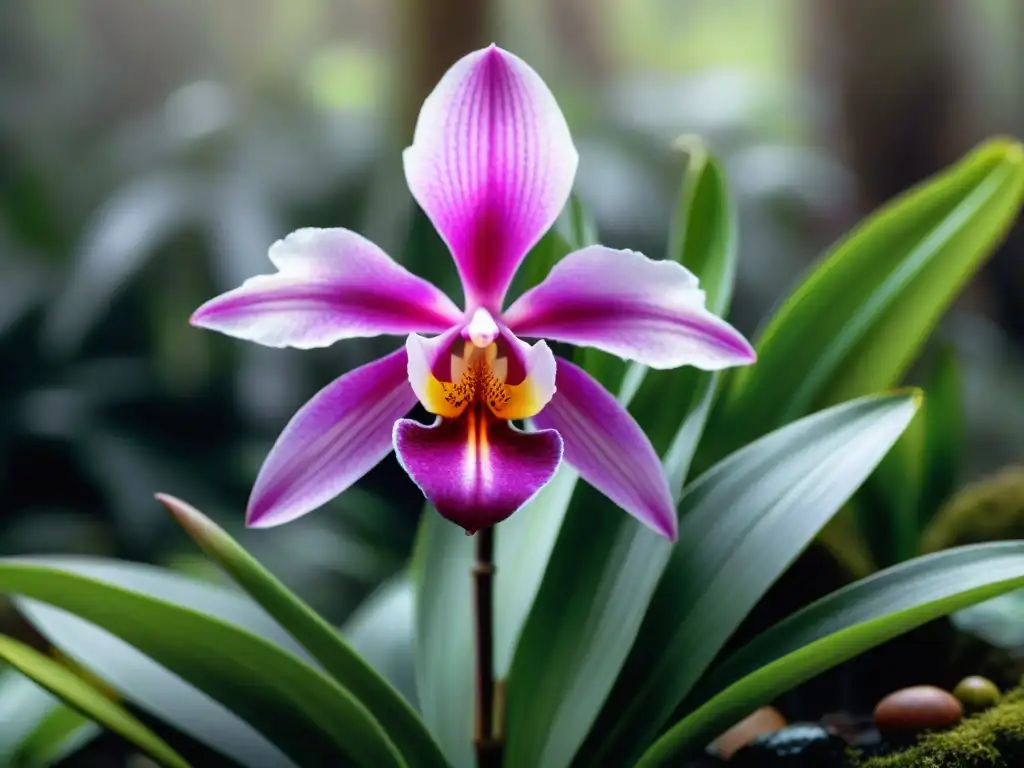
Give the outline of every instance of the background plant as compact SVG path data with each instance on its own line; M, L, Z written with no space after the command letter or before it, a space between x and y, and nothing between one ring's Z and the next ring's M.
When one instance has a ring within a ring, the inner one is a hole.
M915 418L921 395L914 390L874 396L857 390L893 386L920 349L932 323L1017 214L1024 196L1024 152L1019 144L998 140L980 147L947 172L877 213L827 255L775 314L757 344L767 371L745 382L689 370L650 372L581 350L582 363L619 386L620 396L650 430L673 412L675 430L651 430L679 499L680 539L673 547L587 491L564 468L542 494L498 529L495 658L507 765L633 764L662 765L697 752L722 729L799 682L930 619L1024 585L1024 549L1012 542L958 548L886 569L804 608L732 653L720 654L727 640L774 581L873 471ZM233 578L243 594L170 572L112 560L23 557L0 562L0 588L14 594L18 610L60 656L57 661L12 638L0 644L0 654L11 666L166 765L216 754L250 766L286 759L301 766L342 759L364 765L472 765L469 568L472 540L435 514L423 515L404 606L413 629L412 648L399 648L383 671L403 686L402 667L412 662L416 694L405 699L372 668L336 631L207 517L168 496L162 501L201 548ZM736 225L725 178L716 160L691 141L668 258L678 258L702 274L712 306L726 307L734 271ZM52 751L95 734L94 727L48 698L51 710L28 728L15 750L44 740ZM776 421L763 409L763 436L747 423L737 450L719 448L725 436L703 429L740 414L747 387L775 388ZM581 206L575 201L528 259L548 262L593 235ZM918 312L902 324L883 311L912 296ZM821 343L821 354L801 357L813 367L772 362ZM829 293L831 287L864 286L845 304ZM52 736L46 728L59 711L65 724ZM395 610L392 594L370 611ZM807 380L818 381L817 391L800 390ZM386 649L368 647L371 660Z

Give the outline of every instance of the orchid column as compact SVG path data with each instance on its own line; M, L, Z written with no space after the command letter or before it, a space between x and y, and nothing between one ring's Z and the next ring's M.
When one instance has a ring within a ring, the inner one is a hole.
M660 370L689 364L708 370L752 363L754 351L736 329L707 311L696 277L677 263L652 260L636 252L595 246L566 255L542 283L505 308L505 294L521 261L554 222L570 195L578 159L565 119L541 77L519 58L492 45L458 60L425 101L403 163L410 190L451 251L464 291L462 310L437 288L404 269L369 241L345 229L299 230L271 247L269 255L278 272L249 279L242 286L206 303L193 315L193 324L272 346L321 347L346 338L391 334L407 336L404 348L341 376L314 396L287 425L258 474L248 507L247 522L252 527L274 527L314 510L349 487L394 449L400 463L439 513L471 534L482 530L477 580L482 722L489 721L489 657L492 526L516 512L550 480L563 457L588 482L645 525L674 541L677 523L669 488L654 448L627 411L584 370L552 354L544 339L597 348ZM418 400L437 419L429 426L404 417ZM532 419L529 432L512 423Z

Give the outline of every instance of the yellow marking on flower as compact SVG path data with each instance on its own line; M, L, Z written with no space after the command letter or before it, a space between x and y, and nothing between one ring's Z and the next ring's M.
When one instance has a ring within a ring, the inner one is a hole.
M441 382L433 376L427 374L425 390L421 396L423 405L429 412L447 419L457 418L465 408L465 404L459 405L449 400L448 389L450 385Z
M540 412L546 403L541 397L533 381L528 376L520 385L505 385L506 401L501 413L495 412L502 418L508 420L514 420L530 418Z
M458 418L472 403L484 404L498 419L513 420L529 418L538 413L546 402L534 381L529 377L515 385L508 384L509 359L500 355L497 342L479 348L472 340L460 340L453 347L450 357L450 381L441 381L429 373L421 394L421 401L430 412L447 419Z

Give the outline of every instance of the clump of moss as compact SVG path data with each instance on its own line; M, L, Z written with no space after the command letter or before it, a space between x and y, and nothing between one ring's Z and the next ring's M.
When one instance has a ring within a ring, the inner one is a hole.
M932 552L960 545L1014 539L1024 539L1024 467L1011 467L1003 470L991 477L966 487L952 498L940 509L923 535L922 548L923 552Z
M859 763L859 768L1014 768L1024 765L1024 687L1020 687L1004 696L1001 702L993 708L965 720L957 727L945 732L923 735L916 745L896 754L866 759Z

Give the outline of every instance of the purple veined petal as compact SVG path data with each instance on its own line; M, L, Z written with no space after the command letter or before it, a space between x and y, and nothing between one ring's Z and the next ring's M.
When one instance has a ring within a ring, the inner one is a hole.
M658 533L674 541L677 535L677 518L668 483L657 455L649 440L630 414L596 380L577 366L559 357L557 364L557 390L550 403L533 421L538 428L557 430L564 442L565 460L577 470L581 477L634 517Z
M395 423L393 438L397 457L409 475L441 515L472 533L508 518L534 496L554 475L562 457L562 441L556 430L522 432L479 405L465 410L461 416L452 420L439 418L433 426L426 426L407 418Z
M412 194L450 248L461 276L469 309L482 306L497 314L513 275L525 255L555 221L569 197L579 159L566 122L550 90L536 72L516 56L493 45L463 57L451 67L422 106L411 145L404 152L405 174Z
M306 228L292 233L272 246L268 256L279 272L250 278L240 286L205 303L192 315L191 324L269 346L305 348L323 347L346 338L417 332L431 333L442 331L461 321L462 313L442 291L399 265L374 244L351 230Z
M600 349L660 370L688 364L708 371L753 363L757 356L749 343L733 326L705 309L705 293L698 288L697 278L680 264L670 261L656 261L634 251L594 246L570 253L556 264L543 282L521 296L504 315L505 322L520 336L546 338Z
M406 351L402 348L384 357L355 369L326 386L295 414L274 445L260 470L249 501L246 520L248 526L262 528L289 522L321 506L348 488L382 460L392 449L392 431L395 423L413 408L417 399L408 383Z

